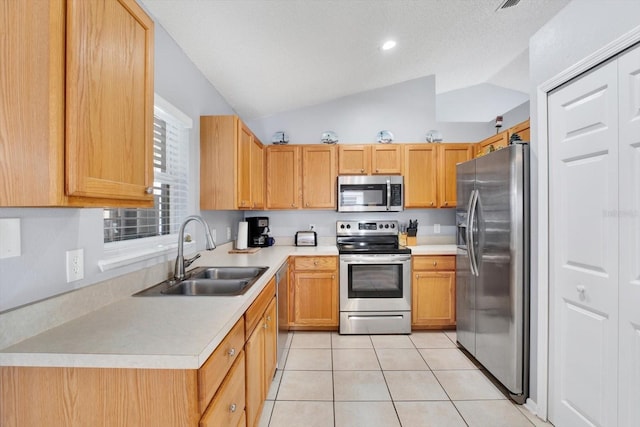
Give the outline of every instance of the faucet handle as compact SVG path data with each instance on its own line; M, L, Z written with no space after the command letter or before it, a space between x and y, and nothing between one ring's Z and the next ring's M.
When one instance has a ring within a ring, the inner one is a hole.
M190 258L184 260L184 266L185 268L190 266L195 260L201 257L201 253L197 253L194 257Z

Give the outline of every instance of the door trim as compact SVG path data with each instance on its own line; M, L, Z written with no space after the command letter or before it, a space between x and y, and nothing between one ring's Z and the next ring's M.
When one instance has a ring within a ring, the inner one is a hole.
M537 122L532 128L535 143L538 148L538 230L537 234L538 246L538 264L537 268L538 276L537 363L537 401L527 400L526 406L543 420L548 420L549 396L549 352L550 300L549 239L549 189L548 108L547 99L551 91L585 72L617 55L626 49L640 42L640 25L566 69L541 84L536 88L537 96Z

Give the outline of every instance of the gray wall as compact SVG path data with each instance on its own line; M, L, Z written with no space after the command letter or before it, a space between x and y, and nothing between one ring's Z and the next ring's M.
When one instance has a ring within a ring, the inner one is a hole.
M0 311L92 284L167 260L174 255L160 257L103 273L99 269L96 262L103 257L102 209L36 208L0 208L0 217L21 217L21 235L22 255L16 258L0 259ZM234 114L233 110L186 56L164 29L156 24L155 39L155 92L193 119L194 126L190 134L190 178L189 213L199 213L199 116L209 114ZM234 227L242 217L242 212L219 211L202 213L211 226L216 229L219 243L226 242L226 227ZM85 264L85 278L78 282L66 283L65 252L70 249L84 248ZM192 231L198 241L199 250L204 248L203 239L198 237L201 230L195 226Z
M340 143L375 143L377 133L382 130L388 130L394 133L394 142L424 142L428 131L433 129L440 130L445 142L467 142L480 140L490 135L493 129L488 123L460 123L452 122L440 123L436 121L435 76L427 76L386 87L347 96L328 102L249 121L248 125L264 143L271 143L272 135L278 131L286 131L292 144L320 143L322 132L333 131L337 133Z
M537 88L545 82L639 25L640 9L640 1L624 1L574 0L562 10L530 39L531 120L532 146L531 152L532 238L532 302L532 346L531 359L532 373L531 398L538 403L537 376L537 355L538 287L548 285L548 278L539 274L539 260L547 256L547 247L538 247L539 220L537 213L539 202L538 194L543 199L548 199L547 177L538 175L539 164L547 161L540 158L541 152L540 144L547 144L546 136L540 136L537 129L538 123L547 119L537 115L538 103L546 102L546 99L538 99ZM544 148L541 155L548 153Z

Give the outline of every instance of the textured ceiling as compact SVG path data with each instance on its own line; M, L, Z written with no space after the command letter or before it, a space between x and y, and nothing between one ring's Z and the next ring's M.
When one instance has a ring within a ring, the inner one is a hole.
M528 70L528 39L570 0L522 0L516 7L495 11L503 0L140 0L242 118L247 120L324 102L344 96L434 74L436 78L436 92L441 93L485 83L529 93L528 78L521 70ZM383 52L378 47L390 37L398 42L394 50Z

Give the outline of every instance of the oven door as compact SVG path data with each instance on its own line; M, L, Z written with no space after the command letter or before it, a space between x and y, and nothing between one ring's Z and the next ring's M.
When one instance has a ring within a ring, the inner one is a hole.
M411 256L404 254L376 254L364 255L340 255L340 311L406 311L411 310Z

